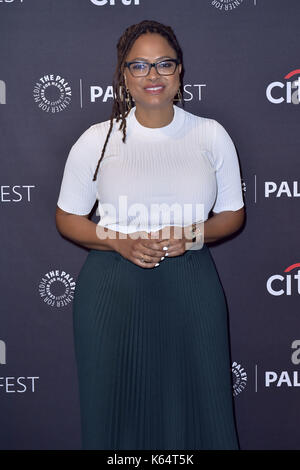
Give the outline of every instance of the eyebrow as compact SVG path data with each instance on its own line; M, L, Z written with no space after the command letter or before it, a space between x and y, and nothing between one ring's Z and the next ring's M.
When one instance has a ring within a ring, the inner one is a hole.
M148 59L140 57L137 57L131 60L132 61L140 61L138 60L144 61L148 61ZM172 58L174 57L166 56L161 56L163 57L159 57L154 60L156 61L162 59Z

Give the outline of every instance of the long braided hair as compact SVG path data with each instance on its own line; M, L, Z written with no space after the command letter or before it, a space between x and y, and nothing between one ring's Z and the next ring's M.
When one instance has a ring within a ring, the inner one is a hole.
M180 75L180 89L182 95L183 93L183 82L182 80L184 72L183 67L183 57L182 50L171 27L152 20L145 20L137 24L132 25L127 28L119 39L117 45L117 64L113 78L113 106L110 121L110 125L104 145L94 174L93 181L95 181L97 177L97 173L102 159L104 155L109 138L113 127L113 121L115 118L117 123L121 120L119 128L123 133L122 141L126 143L126 118L132 106L132 97L129 95L129 103L126 99L126 88L124 78L124 65L125 59L136 39L143 34L148 33L157 33L164 37L175 51L177 55L177 58L182 65L182 72ZM122 98L120 95L120 89L122 94Z

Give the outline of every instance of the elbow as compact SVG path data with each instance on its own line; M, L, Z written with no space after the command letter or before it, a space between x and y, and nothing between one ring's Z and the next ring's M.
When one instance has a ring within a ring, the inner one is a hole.
M57 231L62 235L64 235L63 224L64 226L62 219L61 221L62 217L56 215L55 218L55 223Z
M62 235L65 236L65 232L66 218L67 213L66 212L62 210L57 206L56 208L55 217L55 223L57 231Z
M238 210L233 212L233 218L234 216L233 222L234 228L234 232L236 232L241 229L244 224L245 220L245 208L244 206Z
M245 219L245 212L244 205L243 207L235 211L231 210L227 211L224 211L220 213L214 214L218 216L220 220L220 227L222 227L222 229L224 236L229 236L240 230L244 223Z

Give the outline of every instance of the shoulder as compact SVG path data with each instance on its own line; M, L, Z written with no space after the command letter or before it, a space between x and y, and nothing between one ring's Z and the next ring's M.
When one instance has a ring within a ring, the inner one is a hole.
M201 137L207 141L211 142L213 144L227 143L227 142L232 140L230 135L222 123L215 119L210 117L200 116L184 111L186 116L186 121L188 125L194 124L197 130L201 130Z
M86 147L86 146L90 148L103 144L106 138L111 127L111 135L115 134L116 130L118 130L120 123L116 123L116 119L113 119L111 126L111 120L110 119L92 124L82 132L82 133L77 139L73 146Z
M80 168L87 165L94 165L97 158L99 154L99 145L103 144L107 133L105 129L109 130L109 121L105 121L99 123L93 124L84 130L75 140L71 146L68 157L67 165L72 165L73 168L77 167Z
M121 119L117 122L115 117L113 120L109 119L101 122L96 123L90 126L91 127L87 130L92 134L97 137L101 140L106 139L108 132L110 131L112 138L116 134L120 134L119 128L121 123Z
M207 148L207 149L211 150L216 137L216 127L221 125L214 119L203 115L198 115L187 111L180 108L180 112L184 115L184 120L185 136L194 139L197 144Z
M215 123L218 122L211 118L202 115L198 115L187 111L182 108L178 108L181 110L179 112L183 114L185 118L185 125L193 128L200 129L206 132L206 133L210 133L213 135L215 131Z

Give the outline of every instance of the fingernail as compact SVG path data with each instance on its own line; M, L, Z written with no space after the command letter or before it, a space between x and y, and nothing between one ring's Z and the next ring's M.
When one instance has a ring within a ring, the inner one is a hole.
M164 249L162 250L168 250L168 247L166 246L162 248Z
M169 254L167 253L165 253L165 256L169 256Z
M164 260L165 257L163 257L165 256L161 257L161 260Z
M159 266L160 263L156 263L155 266L155 267Z

